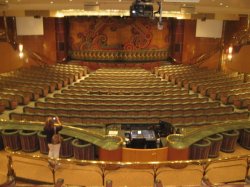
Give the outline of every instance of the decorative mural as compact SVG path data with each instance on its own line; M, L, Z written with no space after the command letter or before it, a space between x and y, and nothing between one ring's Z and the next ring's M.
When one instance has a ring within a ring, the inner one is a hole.
M169 33L167 20L164 20L164 30L157 30L157 20L152 20L148 18L115 17L71 17L69 20L69 39L70 55L72 59L91 60L116 61L142 61L165 60L168 54L169 40L168 42Z

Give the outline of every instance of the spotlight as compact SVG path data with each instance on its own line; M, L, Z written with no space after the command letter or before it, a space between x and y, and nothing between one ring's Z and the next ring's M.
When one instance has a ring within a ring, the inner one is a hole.
M160 20L157 24L158 31L159 30L163 30L163 24Z
M130 16L137 17L153 17L153 6L151 1L141 0L136 0L130 7Z

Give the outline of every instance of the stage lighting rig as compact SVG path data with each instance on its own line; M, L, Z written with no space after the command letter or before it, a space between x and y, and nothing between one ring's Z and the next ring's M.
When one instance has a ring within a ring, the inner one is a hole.
M130 16L135 17L153 17L153 1L151 0L135 0L131 6L130 7Z

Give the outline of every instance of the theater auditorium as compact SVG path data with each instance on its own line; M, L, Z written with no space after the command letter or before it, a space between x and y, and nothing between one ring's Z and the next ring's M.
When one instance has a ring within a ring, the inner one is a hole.
M0 187L26 186L31 187L47 186L98 187L156 187L179 186L250 186L250 123L249 119L250 103L250 16L250 0L59 0L0 0ZM59 158L48 157L51 147L44 127L47 119L59 119L63 128L58 132L61 136Z

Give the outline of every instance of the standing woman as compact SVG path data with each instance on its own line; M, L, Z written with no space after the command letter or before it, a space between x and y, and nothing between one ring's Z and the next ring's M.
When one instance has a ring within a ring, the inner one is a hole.
M60 142L54 142L53 143L52 138L54 134L58 134L59 131L62 130L62 126L60 121L58 117L48 117L45 123L44 130L48 144L49 152L48 156L54 158L59 158L59 156L61 144Z

